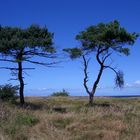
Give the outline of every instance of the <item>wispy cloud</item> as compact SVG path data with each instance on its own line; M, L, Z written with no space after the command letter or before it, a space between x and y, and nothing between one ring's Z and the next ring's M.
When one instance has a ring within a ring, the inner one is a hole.
M140 85L140 80L138 80L134 82L136 85Z
M136 88L140 87L140 80L137 80L132 83L126 83L125 87L127 87L134 88L132 87Z

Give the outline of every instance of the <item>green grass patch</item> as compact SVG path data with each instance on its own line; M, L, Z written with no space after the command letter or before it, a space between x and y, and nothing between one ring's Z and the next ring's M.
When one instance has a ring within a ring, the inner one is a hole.
M73 120L72 118L58 118L54 120L52 120L52 125L57 128L62 129L66 128L66 126L67 126L74 121Z

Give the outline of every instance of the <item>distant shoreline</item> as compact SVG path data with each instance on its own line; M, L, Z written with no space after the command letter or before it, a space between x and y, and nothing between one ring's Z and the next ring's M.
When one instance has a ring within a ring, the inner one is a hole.
M140 97L140 95L127 95L125 96L95 96L98 97L105 97L118 98L129 98L136 97Z
M135 98L140 97L140 95L126 95L124 96L94 96L95 98L99 98L97 97L102 98ZM86 96L66 96L69 97L74 97L79 98L83 98L87 97L88 99L88 95ZM42 98L52 97L50 96L24 96L27 97L44 97ZM58 97L59 97L59 96L58 95Z

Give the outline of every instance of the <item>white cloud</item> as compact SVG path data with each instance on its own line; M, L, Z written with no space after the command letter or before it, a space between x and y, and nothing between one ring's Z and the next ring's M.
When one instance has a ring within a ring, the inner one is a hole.
M138 80L134 82L136 85L140 85L140 80Z
M135 87L140 87L140 80L137 80L132 83L126 83L125 87L130 87L128 88Z

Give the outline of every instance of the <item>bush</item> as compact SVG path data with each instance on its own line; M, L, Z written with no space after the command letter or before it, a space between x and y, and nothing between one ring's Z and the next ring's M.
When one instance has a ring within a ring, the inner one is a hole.
M69 93L63 89L63 90L59 92L55 92L50 96L69 96Z
M12 101L16 100L18 96L17 97L18 91L18 86L12 86L11 84L8 84L4 85L0 85L0 99L4 101Z
M39 120L37 118L30 114L26 114L18 113L15 120L15 125L25 125L32 126L36 124L36 122L37 124Z

